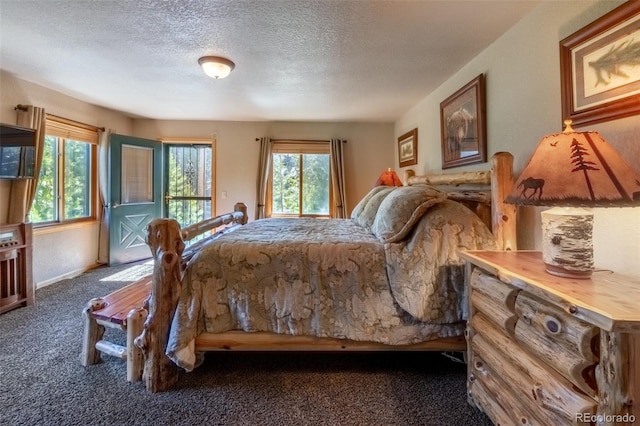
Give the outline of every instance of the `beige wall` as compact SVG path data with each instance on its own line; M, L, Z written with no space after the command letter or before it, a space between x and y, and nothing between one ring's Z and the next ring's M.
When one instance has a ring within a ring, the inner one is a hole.
M218 214L231 211L235 202L242 201L247 204L251 220L255 212L256 187L259 144L255 139L264 136L280 139L327 140L331 138L340 138L348 140L345 149L345 162L347 186L347 209L349 213L360 199L374 184L381 171L393 165L394 160L393 147L389 144L393 139L393 123L260 122L181 121L134 120L134 132L136 136L145 138L180 137L189 137L216 138L216 168L216 210ZM226 200L220 197L224 191L227 195Z
M515 175L521 172L541 138L546 134L562 130L560 90L559 41L616 7L623 2L561 1L542 3L509 31L409 111L395 123L395 137L415 127L419 128L418 165L415 169L420 173L441 170L439 106L442 101L482 72L486 75L486 90L488 155L501 151L509 151L515 156ZM596 266L640 277L640 208L595 209L594 246ZM640 172L640 125L637 116L576 129L598 131L621 152L634 168ZM540 208L520 208L518 242L520 248L541 249ZM454 169L459 171L479 169L487 165L475 165Z
M53 228L36 230L34 236L33 260L34 266L34 281L41 286L84 271L96 264L97 255L98 223L93 222ZM0 122L11 124L16 123L16 114L14 109L17 104L29 104L45 108L45 112L100 127L116 128L125 133L131 131L131 120L122 114L87 103L20 79L0 70ZM11 181L2 179L0 183L0 223L6 223L10 206L8 202Z
M394 164L394 151L390 142L393 138L394 123L231 122L201 121L163 121L132 119L122 114L95 106L19 79L0 71L0 122L14 124L17 117L13 108L18 104L30 104L46 108L46 112L108 129L115 133L153 139L165 137L215 137L217 141L216 208L219 213L230 211L237 200L247 202L251 219L255 210L255 192L259 146L255 139L262 136L269 136L273 138L314 139L344 138L348 141L345 150L347 174L347 206L349 212L366 192L372 187L381 171ZM97 254L98 223L90 223L59 228L36 230L34 237L34 280L39 285L47 284L68 276L73 276L95 265ZM7 223L10 180L0 180L0 223ZM227 192L227 199L221 199L222 190Z

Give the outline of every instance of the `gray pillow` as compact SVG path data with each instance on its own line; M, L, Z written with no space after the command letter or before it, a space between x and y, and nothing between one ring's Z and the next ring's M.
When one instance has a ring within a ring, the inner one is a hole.
M354 209L352 213L352 220L370 231L379 207L382 202L396 187L378 186L372 189L358 204Z
M381 202L371 228L372 233L381 241L385 243L390 243L400 241L410 232L414 225L430 207L441 202L446 199L446 194L433 188L426 186L406 186L404 187L398 187Z

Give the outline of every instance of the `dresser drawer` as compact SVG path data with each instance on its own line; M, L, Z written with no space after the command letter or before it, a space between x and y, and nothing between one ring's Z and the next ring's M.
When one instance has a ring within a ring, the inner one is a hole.
M515 307L518 317L515 329L515 338L522 347L544 362L584 392L594 398L597 394L597 387L595 373L598 360L599 348L599 329L585 322L575 318L560 309L522 291L517 298Z
M519 416L530 416L526 418L534 424L574 424L577 414L595 414L597 409L596 401L575 388L574 384L560 375L546 364L522 348L519 344L496 328L492 324L483 314L479 313L472 318L471 326L474 330L470 345L473 354L470 367L471 371L469 378L470 389L473 389L472 382L476 380L483 382L483 386L488 388L487 381L496 382L495 388L503 388L502 394L514 394L524 407L520 409ZM489 373L479 374L482 367ZM512 420L520 422L523 418L515 418ZM506 412L509 407L502 407ZM473 390L470 395L473 399Z
M499 328L509 335L513 335L517 318L515 307L515 303L518 292L517 289L502 282L478 268L475 268L471 276L470 283L470 291L469 298L473 309L482 312Z
M640 310L640 286L637 280L611 273L600 272L585 280L557 277L547 273L540 252L469 251L461 254L467 260L466 279L469 308L467 327L467 386L469 402L484 411L496 425L568 425L572 424L627 425L636 424L640 416Z

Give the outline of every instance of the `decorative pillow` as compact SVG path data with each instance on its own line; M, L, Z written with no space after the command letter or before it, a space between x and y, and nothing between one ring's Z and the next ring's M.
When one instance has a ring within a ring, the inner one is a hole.
M351 219L356 220L362 213L367 203L371 198L371 197L387 187L383 186L375 186L360 200L353 210L351 214Z
M396 187L378 186L372 189L358 204L352 213L352 219L358 224L370 230L376 216L378 209L383 201Z
M408 186L397 188L383 200L378 209L375 219L371 228L372 233L381 241L385 243L391 243L399 241L405 237L411 230L414 225L430 207L441 202L446 199L446 194L428 186Z

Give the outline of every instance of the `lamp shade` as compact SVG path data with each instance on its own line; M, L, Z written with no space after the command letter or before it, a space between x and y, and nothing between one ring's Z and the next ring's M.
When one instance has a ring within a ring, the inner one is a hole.
M234 68L235 64L231 61L225 58L214 56L205 56L200 58L198 62L201 66L204 72L209 76L213 78L218 79L227 77Z
M401 181L395 171L394 171L389 168L385 171L383 171L377 180L375 186L403 186Z
M567 278L587 279L591 276L594 268L593 243L593 213L581 207L640 206L640 177L602 137L597 131L575 132L568 121L564 132L543 137L506 200L510 203L525 205L558 206L541 213L542 231L542 255L547 273Z
M599 133L594 131L576 132L568 125L564 132L543 137L529 162L516 182L512 191L505 200L510 203L525 205L597 207L619 206L640 206L640 177L604 139Z

